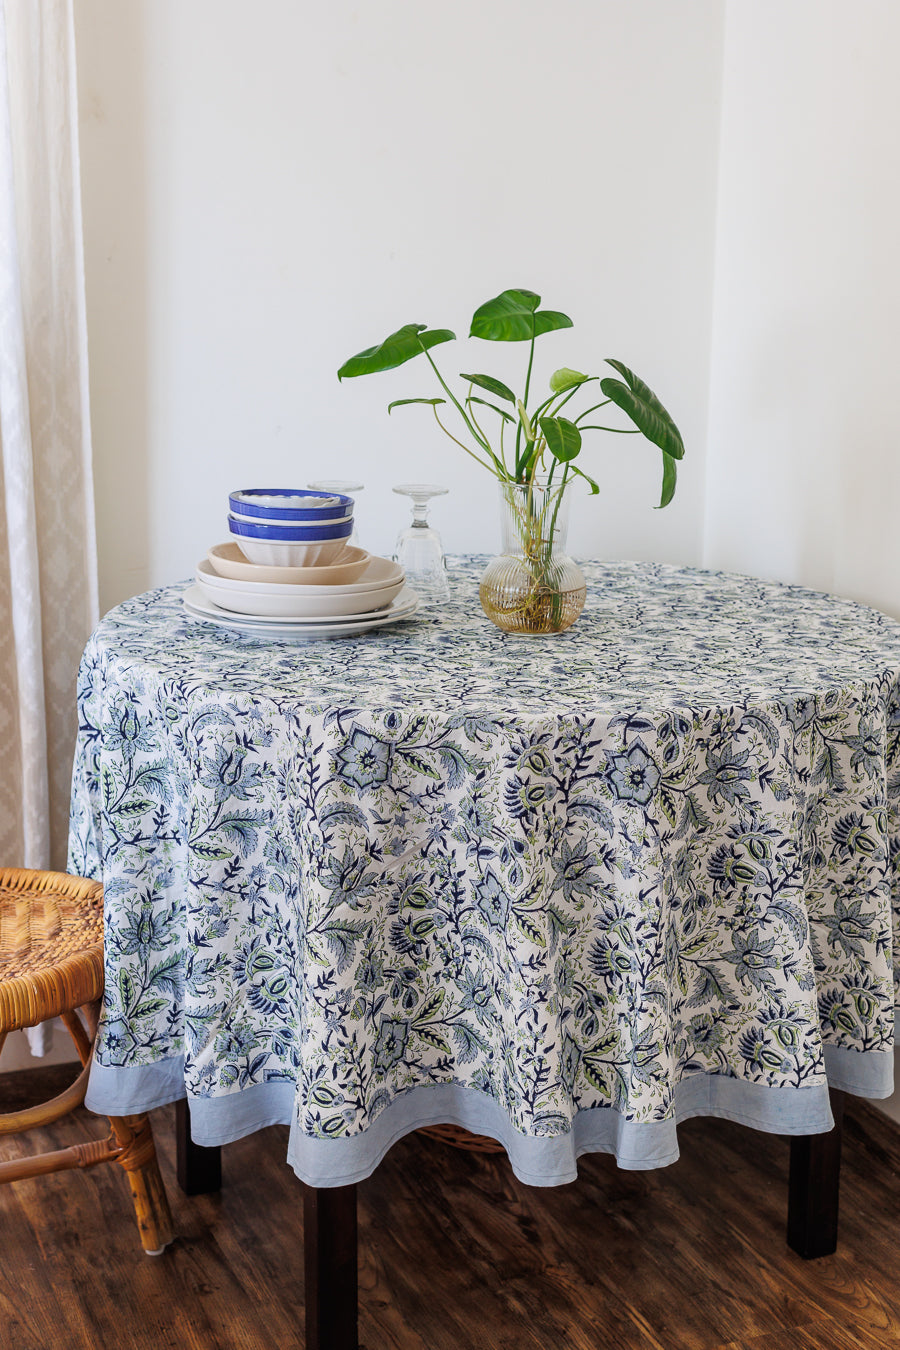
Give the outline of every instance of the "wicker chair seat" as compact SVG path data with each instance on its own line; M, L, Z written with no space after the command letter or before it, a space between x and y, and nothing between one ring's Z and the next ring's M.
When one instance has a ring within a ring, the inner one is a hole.
M103 989L103 892L100 883L57 873L16 869L0 869L0 1034L34 1025L100 999Z
M72 1037L83 1070L74 1083L51 1101L19 1111L0 1113L0 1138L47 1126L80 1107L85 1097L104 984L103 947L103 892L101 883L65 874L27 869L0 869L0 1049L7 1034L59 1016ZM110 1136L47 1153L0 1161L0 1185L62 1170L90 1168L106 1162L117 1162L127 1174L142 1244L147 1254L159 1254L173 1237L172 1220L158 1166L149 1119L144 1114L110 1118Z

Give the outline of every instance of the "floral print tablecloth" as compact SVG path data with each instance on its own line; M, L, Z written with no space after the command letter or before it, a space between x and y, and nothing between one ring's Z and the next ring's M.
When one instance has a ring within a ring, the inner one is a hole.
M313 1184L337 1184L367 1174L396 1136L419 1124L451 1119L502 1138L520 1175L539 1182L570 1179L579 1151L607 1147L627 1166L650 1166L676 1157L675 1121L700 1110L791 1133L828 1128L827 1084L875 1096L891 1091L900 773L900 623L848 601L749 578L641 563L587 563L588 607L567 634L538 639L500 634L479 611L476 582L484 560L461 559L453 570L453 600L441 612L355 638L295 644L256 640L188 617L177 585L136 597L105 616L81 662L69 868L105 883L106 997L89 1105L135 1111L188 1092L200 1142L221 1142L277 1119L291 1123L290 1161Z

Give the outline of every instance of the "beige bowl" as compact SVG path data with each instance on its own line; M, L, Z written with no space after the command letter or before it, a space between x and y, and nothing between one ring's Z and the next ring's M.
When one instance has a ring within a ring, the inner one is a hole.
M361 576L369 564L371 556L367 551L352 545L346 545L336 562L326 565L302 567L290 567L259 564L248 561L238 545L233 542L217 544L209 549L207 557L213 570L221 576L235 580L276 584L341 585L353 582Z

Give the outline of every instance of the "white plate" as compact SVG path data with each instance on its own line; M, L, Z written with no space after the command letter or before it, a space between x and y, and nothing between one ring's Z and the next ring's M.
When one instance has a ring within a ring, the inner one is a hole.
M380 615L368 615L355 619L265 621L241 616L222 610L206 601L197 586L191 586L184 592L183 601L186 612L196 620L261 639L292 642L357 635L411 618L418 608L418 598L413 591L406 592L402 607L392 604L386 612Z
M249 626L264 625L268 627L320 625L338 622L367 620L370 616L367 612L352 611L324 616L291 615L287 616L259 616L228 611L216 602L203 595L200 587L196 584L185 593L192 608L216 616L221 615L230 619L243 621ZM370 617L380 617L389 613L401 613L418 602L418 595L405 585L402 592L389 604L383 606Z
M351 582L340 584L309 584L299 582L296 578L291 581L251 580L245 577L237 578L221 576L208 559L201 560L197 568L207 581L229 588L275 595L345 595L362 593L403 579L405 573L401 565L383 557L370 555L365 569L360 576ZM320 569L274 569L281 570L316 571ZM269 572L273 569L260 567L259 572ZM218 545L217 550L227 546Z
M330 587L325 594L308 595L302 587L279 587L276 595L268 592L275 588L255 589L222 578L214 573L209 564L200 563L194 578L207 600L220 608L247 616L270 619L296 619L355 618L371 612L386 609L405 587L402 574L396 581L360 592L344 593L343 587L336 595Z

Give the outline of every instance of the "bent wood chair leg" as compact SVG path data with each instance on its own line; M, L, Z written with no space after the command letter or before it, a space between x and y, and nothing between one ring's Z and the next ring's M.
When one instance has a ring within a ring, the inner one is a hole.
M172 1219L157 1160L150 1123L145 1114L122 1117L109 1117L115 1138L121 1150L114 1158L127 1174L140 1235L144 1251L149 1255L158 1255L172 1241L174 1234Z
M0 1183L35 1177L69 1169L86 1169L110 1162L118 1162L128 1176L141 1242L147 1254L158 1255L174 1236L172 1220L157 1160L150 1123L145 1114L122 1117L109 1117L111 1132L108 1137L0 1164ZM0 1115L0 1136L17 1134L48 1125L69 1115L84 1103L100 1004L95 1003L84 1007L88 1031L76 1011L62 1011L61 1016L75 1043L82 1068L76 1080L50 1101L18 1111Z
M303 1184L304 1200L304 1229L306 1350L358 1350L357 1187L353 1185L331 1188L315 1188Z
M180 1099L176 1104L176 1170L178 1183L183 1192L188 1195L210 1194L221 1189L221 1147L207 1147L196 1144L191 1137L190 1110L187 1099Z
M791 1139L787 1244L804 1259L811 1259L832 1254L837 1246L840 1171L843 1116L845 1093L832 1089L830 1095L834 1126L828 1133L808 1136L798 1136Z

